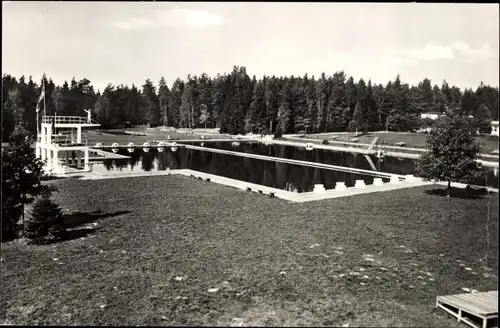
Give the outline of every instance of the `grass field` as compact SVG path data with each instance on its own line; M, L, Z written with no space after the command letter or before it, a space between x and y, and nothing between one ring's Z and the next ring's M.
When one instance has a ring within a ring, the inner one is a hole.
M414 147L425 148L426 138L427 135L422 133L408 133L386 132L371 132L366 135L358 137L359 139L358 143L371 143L374 137L379 137L380 143L384 141L389 145L401 142L406 142L408 147ZM490 153L494 150L499 148L498 139L489 139L485 137L476 137L476 142L479 142L480 146L480 151L484 153ZM350 138L354 137L355 133L346 134L344 133L340 134L332 133L327 133L323 134L317 134L307 135L310 137L321 139L328 139L335 135L342 137L346 140Z
M66 223L76 228L72 233L75 239L51 245L27 246L17 241L2 244L0 323L33 325L195 325L340 326L347 323L351 326L401 326L462 327L450 315L434 309L436 296L462 292L462 286L483 291L497 289L498 249L498 193L490 200L489 248L486 241L487 199L447 198L424 192L434 187L406 189L303 204L288 203L278 199L177 176L85 181L73 179L56 180L61 192L54 197L68 214L72 211L101 212L67 216Z

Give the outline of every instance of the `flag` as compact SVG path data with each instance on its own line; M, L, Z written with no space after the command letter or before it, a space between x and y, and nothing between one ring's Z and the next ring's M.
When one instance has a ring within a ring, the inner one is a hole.
M37 102L36 111L38 113L40 109L40 104L43 99L44 101L45 95L45 87L43 81L42 84L42 88L40 96Z

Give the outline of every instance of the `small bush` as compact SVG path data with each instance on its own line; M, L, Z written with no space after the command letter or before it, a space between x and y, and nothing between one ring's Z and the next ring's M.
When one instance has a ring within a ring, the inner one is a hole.
M324 145L328 145L329 144L328 139L327 141L326 139L322 141L323 146Z
M24 236L35 243L40 243L47 239L47 238L56 241L60 239L65 231L62 212L58 204L54 203L49 197L43 197L37 201L34 205L31 213L31 217L27 219L24 225Z

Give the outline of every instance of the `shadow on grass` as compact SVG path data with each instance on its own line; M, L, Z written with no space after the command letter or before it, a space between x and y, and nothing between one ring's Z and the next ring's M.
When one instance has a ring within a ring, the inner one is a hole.
M467 199L479 199L483 198L488 195L488 190L485 188L458 188L452 187L450 190L450 197L454 198ZM435 195L443 197L446 197L448 193L446 188L434 188L436 189L427 190L424 192L430 195Z
M96 229L92 228L79 228L77 229L67 230L61 233L58 239L56 240L48 240L44 243L47 244L54 244L62 242L68 241L85 237L91 234L96 232Z
M54 244L81 238L85 237L96 232L97 229L89 227L80 227L80 226L92 223L100 219L126 214L130 213L130 211L120 211L109 213L104 213L101 211L95 211L93 212L74 212L70 214L63 215L64 225L65 230L61 232L58 238L54 239L39 241L39 243L48 244Z
M101 211L95 211L93 212L75 212L68 214L63 215L64 225L65 229L70 229L87 224L92 223L100 219L126 214L130 213L130 211L120 211L108 213L104 213Z

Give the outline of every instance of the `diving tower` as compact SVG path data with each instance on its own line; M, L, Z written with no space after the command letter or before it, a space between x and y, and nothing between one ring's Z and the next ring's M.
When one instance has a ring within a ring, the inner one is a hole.
M89 158L89 147L82 143L82 130L85 128L91 128L100 127L99 123L91 119L89 113L89 117L71 116L43 116L40 130L37 135L36 150L36 156L46 161L45 170L58 175L62 175L71 172L86 172L90 171Z

